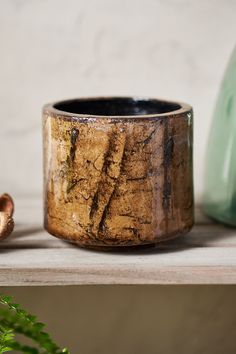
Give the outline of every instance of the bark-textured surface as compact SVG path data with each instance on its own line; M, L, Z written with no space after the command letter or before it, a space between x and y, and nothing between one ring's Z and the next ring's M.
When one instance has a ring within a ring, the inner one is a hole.
M44 111L43 127L44 131L45 227L51 234L77 243L83 246L129 246L151 244L170 238L189 231L193 223L192 149L192 110L166 115L153 117L117 118L100 117L96 118L69 117L64 113L60 114L47 106Z

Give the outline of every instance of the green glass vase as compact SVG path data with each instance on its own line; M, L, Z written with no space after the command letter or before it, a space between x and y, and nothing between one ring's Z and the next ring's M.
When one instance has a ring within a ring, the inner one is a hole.
M231 57L222 83L215 110L211 127L206 160L205 190L203 204L204 210L207 215L221 222L236 226L236 46Z

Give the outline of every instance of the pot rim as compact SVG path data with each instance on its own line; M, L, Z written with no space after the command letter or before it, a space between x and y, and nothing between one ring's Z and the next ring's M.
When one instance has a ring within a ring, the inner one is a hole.
M52 114L59 118L61 117L74 120L81 119L89 119L87 118L96 119L102 118L114 120L115 119L127 119L138 120L142 119L155 118L169 116L178 116L183 114L192 112L192 106L188 104L181 101L175 101L163 99L158 97L144 96L115 96L85 96L69 99L62 100L50 103L45 104L43 107L43 114ZM179 108L162 113L141 114L119 115L110 115L92 114L74 113L59 109L54 107L57 105L69 103L77 101L115 100L119 100L120 99L135 101L156 101L172 105L178 105Z

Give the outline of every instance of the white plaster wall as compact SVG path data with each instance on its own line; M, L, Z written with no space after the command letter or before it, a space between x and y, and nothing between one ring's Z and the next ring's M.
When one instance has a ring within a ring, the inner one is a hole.
M207 138L214 102L227 61L235 43L236 33L236 0L230 0L8 0L0 0L0 193L7 191L16 197L27 196L40 196L42 188L41 121L41 107L46 102L72 97L91 95L148 95L186 101L193 105L195 113L195 189L198 201L202 191L203 162ZM190 287L186 288L160 287L132 288L107 287L100 289L92 287L78 288L31 288L5 289L6 293L15 294L15 300L21 302L47 323L56 340L70 347L73 353L122 353L126 354L151 353L235 353L235 289L230 287L214 289Z
M92 95L149 95L185 101L193 105L195 113L195 189L198 200L202 191L203 162L206 144L206 140L214 102L226 63L235 43L236 33L236 0L74 0L0 0L0 191L7 191L18 197L25 195L40 195L42 187L41 126L41 107L45 102L77 96Z

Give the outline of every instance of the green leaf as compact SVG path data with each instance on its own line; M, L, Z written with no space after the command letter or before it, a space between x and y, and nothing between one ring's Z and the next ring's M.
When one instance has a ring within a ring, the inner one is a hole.
M12 348L10 347L2 347L1 350L2 353L7 352L12 350Z
M23 353L34 354L70 354L69 350L65 348L61 349L51 338L49 334L43 330L45 326L43 323L37 321L37 317L33 315L28 313L26 310L22 309L20 305L13 302L12 297L0 294L0 302L4 307L0 306L0 354L4 353L13 349L19 351ZM22 345L14 339L16 333L22 334L29 338L36 343L39 349L33 347Z

